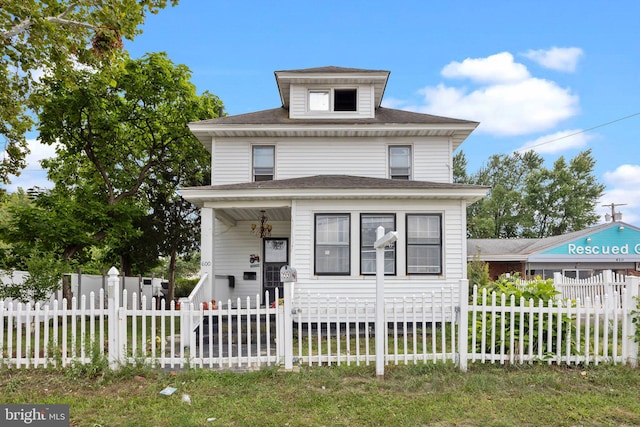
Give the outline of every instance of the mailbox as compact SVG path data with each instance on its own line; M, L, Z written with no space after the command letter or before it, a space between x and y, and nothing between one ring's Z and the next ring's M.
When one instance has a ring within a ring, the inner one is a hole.
M280 282L296 282L297 280L297 273L296 269L291 267L287 265L284 265L280 270Z

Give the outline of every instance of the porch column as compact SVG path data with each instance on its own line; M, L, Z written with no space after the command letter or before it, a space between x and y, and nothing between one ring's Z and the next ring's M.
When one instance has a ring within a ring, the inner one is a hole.
M215 266L214 262L215 258L215 244L214 240L215 228L215 209L204 207L201 210L201 264L200 275L207 274L208 280L208 286L206 290L206 296L205 300L210 300L214 297L215 275Z

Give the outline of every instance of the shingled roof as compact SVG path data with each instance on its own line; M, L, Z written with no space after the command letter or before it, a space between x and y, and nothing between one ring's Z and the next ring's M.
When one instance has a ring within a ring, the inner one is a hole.
M451 118L402 110L381 107L376 110L376 114L374 118L357 118L347 119L343 118L311 119L293 119L289 118L288 110L282 107L278 108L243 114L209 119L192 123L196 125L216 124L225 125L246 125L251 124L260 125L264 124L287 125L312 124L310 125L326 124L349 125L386 124L448 124L477 125L479 122Z
M300 69L286 70L279 70L274 73L299 73L303 74L324 73L356 73L360 74L367 73L391 73L386 70L376 70L356 68L343 67L333 66L323 66L321 67L316 67Z
M353 189L415 189L432 190L436 189L447 190L476 189L488 189L488 187L466 184L400 180L343 175L316 175L306 177L266 181L219 185L196 187L190 187L189 189L197 190L201 189L222 190L265 189L342 189L346 190Z

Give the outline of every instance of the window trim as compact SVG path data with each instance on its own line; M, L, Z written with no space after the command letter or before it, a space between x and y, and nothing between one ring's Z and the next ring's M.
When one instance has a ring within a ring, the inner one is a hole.
M314 251L313 255L314 265L314 275L319 276L351 276L351 247L352 243L351 232L351 213L337 212L338 213L323 212L314 214ZM347 249L347 272L318 272L318 237L318 217L340 217L347 218L348 222L348 229L347 231L348 241L346 245Z
M360 221L359 236L360 240L359 245L360 263L360 275L365 276L373 276L377 273L375 271L371 273L367 272L368 273L363 272L363 257L362 255L365 248L363 245L363 218L368 217L382 216L391 217L393 221L393 230L385 230L388 231L395 231L397 228L397 217L396 213L371 213L367 212L360 214ZM393 272L386 272L385 270L384 276L397 276L397 257L398 253L397 246L397 242L393 242ZM367 246L366 248L373 248L375 252L375 248ZM385 247L385 254L387 251Z
M444 274L444 252L443 229L443 217L442 213L407 213L405 219L405 266L407 275L418 275L439 276ZM411 244L409 239L410 223L409 218L414 216L435 217L439 217L439 244ZM409 269L409 257L410 259L409 250L410 246L433 247L439 247L439 272L410 272Z
M399 180L405 180L405 178L400 178L406 176L406 180L412 180L413 172L413 146L409 144L393 144L388 146L388 151L387 149L388 157L388 164L389 178ZM409 150L408 159L409 160L408 173L407 175L394 175L392 172L393 169L391 164L392 158L391 150L395 148L406 148Z
M330 88L308 88L306 98L306 109L308 113L317 113L324 114L331 113L344 114L355 113L359 111L359 87L332 87ZM355 110L335 110L335 90L344 91L351 90L355 91ZM328 93L329 97L329 102L328 109L311 109L311 104L310 99L312 93Z
M252 182L266 181L270 181L275 180L276 149L275 145L271 144L256 144L251 146L251 152L252 156L251 161L251 172ZM256 174L256 166L255 162L256 158L255 154L256 148L272 148L273 153L272 154L272 161L273 165L271 174ZM257 176L261 176L265 177L267 176L271 176L271 179L267 179L259 180L256 179Z

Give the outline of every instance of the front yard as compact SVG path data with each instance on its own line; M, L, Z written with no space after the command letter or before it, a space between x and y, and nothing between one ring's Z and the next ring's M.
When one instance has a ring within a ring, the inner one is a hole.
M0 372L0 403L20 403L69 404L72 426L410 426L425 425L448 426L529 426L640 425L640 401L637 396L640 385L640 371L624 366L604 365L585 368L573 366L522 365L518 366L471 365L468 372L462 373L449 364L428 364L387 366L385 380L376 379L374 367L301 367L298 372L283 372L275 368L243 373L190 370L171 372L128 366L117 372L103 371L96 365L75 365L63 370L25 369L5 369ZM168 397L159 393L168 385L178 390ZM183 395L188 395L190 403L183 402Z

